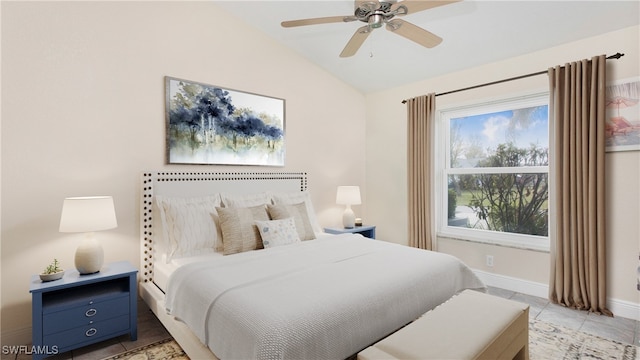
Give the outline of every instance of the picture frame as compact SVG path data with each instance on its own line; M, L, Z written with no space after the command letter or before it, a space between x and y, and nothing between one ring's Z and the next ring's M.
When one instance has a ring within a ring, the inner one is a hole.
M614 82L607 86L605 98L606 108L605 139L607 152L628 151L633 151L640 150L640 77L634 77Z
M284 166L285 156L285 100L278 98L225 88L194 81L165 76L166 142L166 161L170 164Z

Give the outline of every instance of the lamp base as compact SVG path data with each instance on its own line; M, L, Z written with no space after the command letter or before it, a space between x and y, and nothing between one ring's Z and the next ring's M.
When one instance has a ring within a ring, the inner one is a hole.
M350 206L348 204L343 214L343 227L349 229L354 228L355 224L355 215L353 211Z
M75 254L75 264L76 268L81 275L91 274L99 272L103 264L104 256L103 248L97 240L89 233L78 247Z

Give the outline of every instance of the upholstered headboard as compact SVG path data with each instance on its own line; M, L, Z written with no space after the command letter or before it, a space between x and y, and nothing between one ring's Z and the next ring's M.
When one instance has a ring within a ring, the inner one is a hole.
M307 174L303 172L200 172L150 171L142 173L141 180L140 217L141 269L140 273L141 281L148 282L153 278L154 248L154 223L154 200L155 195L178 197L195 197L219 193L240 194L249 194L267 191L282 192L307 191Z

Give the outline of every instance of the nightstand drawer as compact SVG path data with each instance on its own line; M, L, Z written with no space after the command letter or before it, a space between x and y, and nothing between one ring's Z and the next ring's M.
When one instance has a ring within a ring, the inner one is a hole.
M45 335L43 339L43 344L51 346L57 346L61 351L65 351L65 348L86 342L93 341L102 338L109 338L120 332L126 332L129 328L129 315L124 315L119 317L114 318L103 321L96 322L90 325L82 326L49 335Z
M121 296L117 298L104 301L88 301L83 305L60 311L49 313L43 315L43 335L46 335L74 328L85 325L90 325L105 320L129 314L129 297L127 293L126 296Z

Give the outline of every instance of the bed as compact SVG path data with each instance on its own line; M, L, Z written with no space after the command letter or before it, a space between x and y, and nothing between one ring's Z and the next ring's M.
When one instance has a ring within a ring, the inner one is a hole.
M254 359L345 359L395 331L464 289L483 289L484 285L467 266L452 256L366 238L356 234L324 235L317 221L307 186L307 174L282 172L237 173L144 172L142 176L141 203L141 296L167 329L191 358Z

